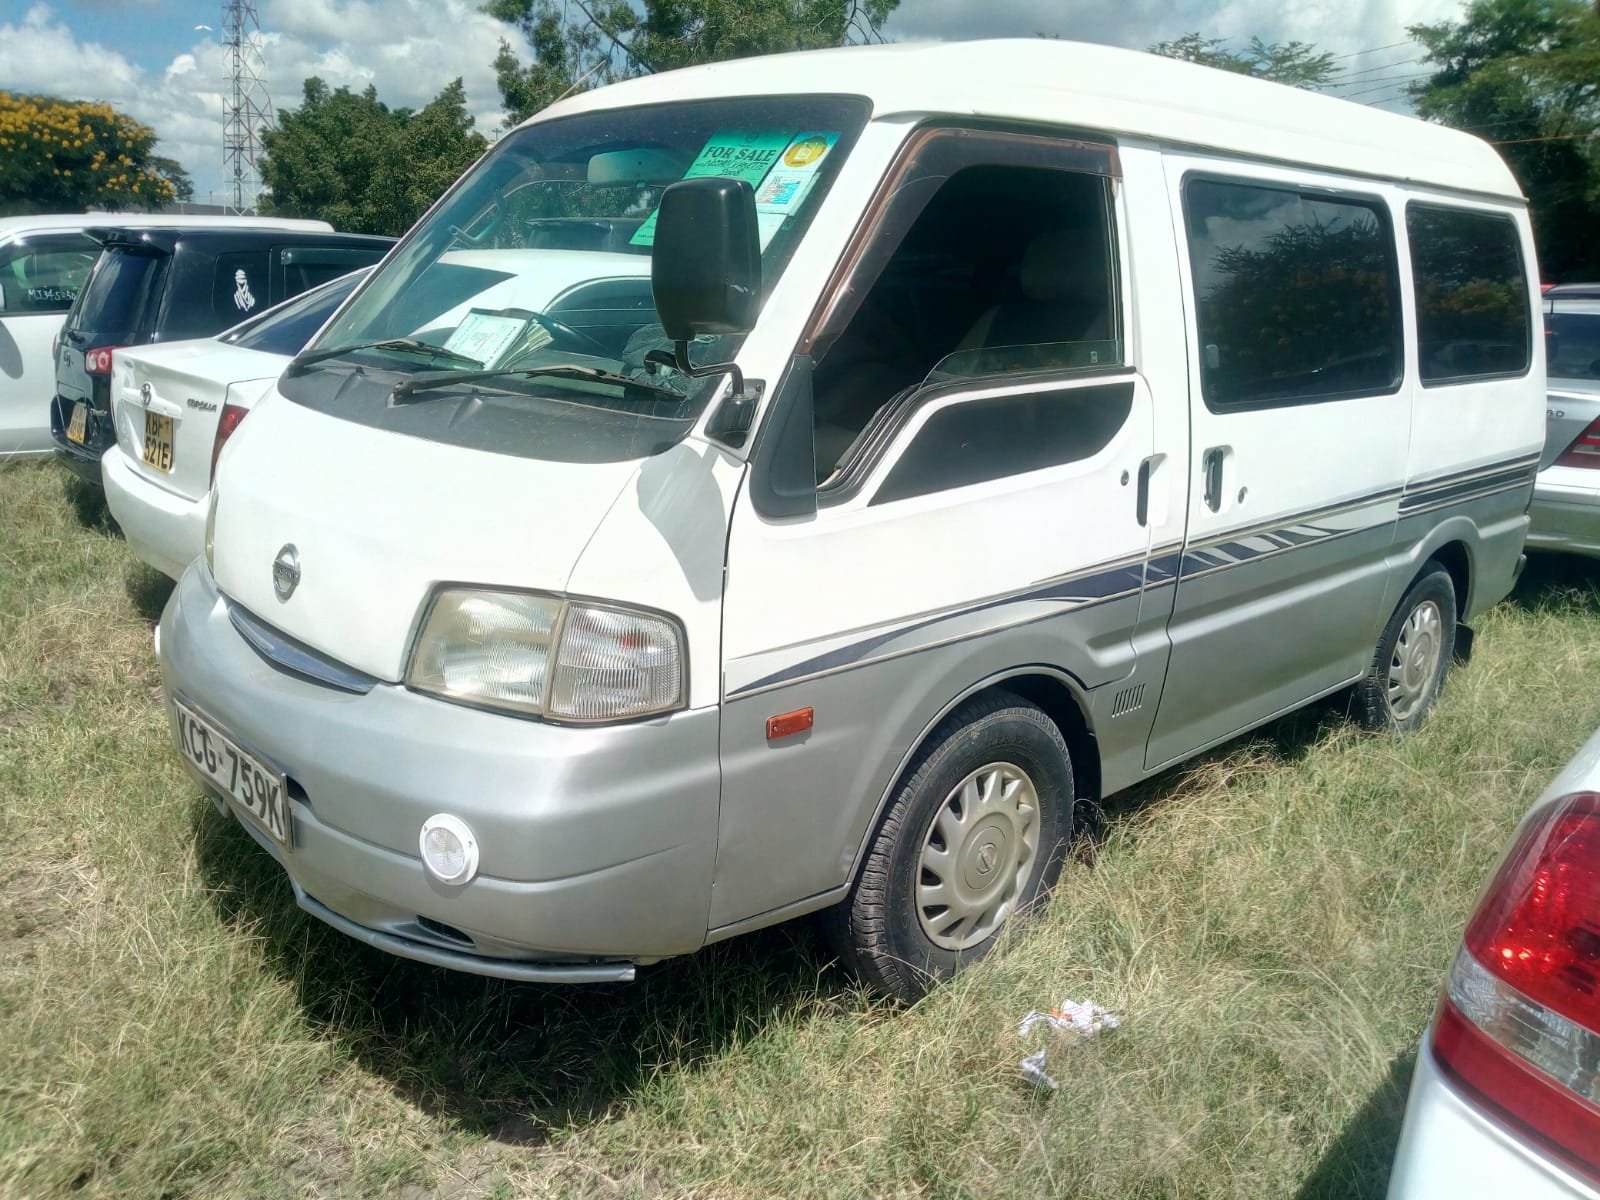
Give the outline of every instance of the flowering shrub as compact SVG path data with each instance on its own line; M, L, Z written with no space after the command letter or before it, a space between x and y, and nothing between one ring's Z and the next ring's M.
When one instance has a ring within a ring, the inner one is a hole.
M153 153L156 140L155 132L103 103L69 101L0 91L0 213L79 211L89 208L157 208L176 196L175 185L158 170Z

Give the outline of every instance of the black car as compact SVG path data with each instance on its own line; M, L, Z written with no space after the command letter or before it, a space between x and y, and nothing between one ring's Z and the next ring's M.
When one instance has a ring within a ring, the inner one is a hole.
M60 456L81 478L99 488L102 454L115 443L110 394L112 351L122 347L211 336L316 285L378 261L392 245L392 239L362 235L269 229L173 228L107 228L88 231L103 248L93 271L78 294L59 336L55 364L55 394L51 406L51 434Z

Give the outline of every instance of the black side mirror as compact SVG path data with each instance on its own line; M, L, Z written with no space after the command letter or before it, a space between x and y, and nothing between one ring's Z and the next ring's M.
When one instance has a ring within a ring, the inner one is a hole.
M760 251L753 188L744 180L719 177L704 177L678 181L665 189L657 212L652 265L653 299L668 338L685 342L701 335L749 332L756 320L760 297Z
M749 332L758 317L761 289L760 249L753 189L747 181L721 177L704 177L677 181L665 189L656 216L652 264L653 301L667 336L676 344L673 356L651 354L650 359L667 362L688 375L733 374L735 395L743 391L743 378L731 363L695 367L688 360L688 343L698 336Z

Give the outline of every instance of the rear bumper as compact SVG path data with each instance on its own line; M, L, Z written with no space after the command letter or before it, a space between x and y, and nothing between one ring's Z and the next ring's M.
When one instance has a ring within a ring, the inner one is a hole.
M1590 483L1586 476L1600 476L1600 471L1552 467L1540 473L1536 481L1530 512L1531 523L1527 539L1528 547L1535 550L1556 551L1591 556L1600 556L1600 477Z
M107 503L136 557L176 581L188 565L203 552L207 499L192 500L167 490L141 476L119 448L105 454L101 461L102 477Z
M390 952L467 971L512 978L576 981L629 978L633 964L691 951L705 941L718 820L718 713L714 708L609 728L564 728L467 709L381 683L360 695L311 682L266 661L239 636L203 562L184 573L161 621L160 646L166 692L180 694L289 778L294 846L286 850L246 824L287 871L302 907L345 932ZM423 819L447 811L471 825L483 853L479 875L462 887L445 887L425 875L416 845Z
M1600 1194L1515 1136L1476 1107L1452 1087L1440 1071L1425 1037L1417 1062L1388 1191L1389 1200L1575 1200L1600 1200Z
M52 399L50 409L50 434L60 460L79 477L96 488L102 487L101 459L107 450L115 445L115 432L109 413L103 413L91 404L85 430L85 442L81 445L68 441L66 433L76 401L58 394Z

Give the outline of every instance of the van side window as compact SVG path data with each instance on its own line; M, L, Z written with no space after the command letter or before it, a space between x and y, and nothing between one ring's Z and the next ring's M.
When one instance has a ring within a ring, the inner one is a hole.
M68 233L28 237L0 249L0 315L65 313L69 310L87 278L100 252L100 246L85 234Z
M847 459L874 416L899 395L922 384L1119 365L1123 360L1116 296L1109 181L1100 175L1034 167L969 165L944 180L895 248L851 319L817 362L814 389L816 458L819 481Z
M212 296L212 308L215 320L211 322L213 330L230 327L271 304L266 251L252 251L217 255Z
M1424 384L1525 373L1531 362L1529 298L1518 232L1508 215L1413 203L1405 210L1416 299L1420 374Z
M1195 178L1185 183L1184 204L1196 307L1202 393L1212 411L1266 407L1394 392L1403 375L1403 348L1394 243L1386 210L1379 202L1269 186Z

